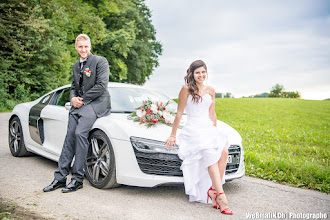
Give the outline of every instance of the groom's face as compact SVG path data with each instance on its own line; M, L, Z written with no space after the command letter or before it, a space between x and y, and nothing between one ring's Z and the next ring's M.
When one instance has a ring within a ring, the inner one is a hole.
M91 44L89 40L81 40L76 42L75 48L79 55L81 59L85 59L89 56L91 48Z

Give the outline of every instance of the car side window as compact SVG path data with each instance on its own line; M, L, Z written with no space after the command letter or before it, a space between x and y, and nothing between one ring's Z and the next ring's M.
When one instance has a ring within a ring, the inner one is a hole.
M70 89L66 89L64 90L63 90L59 97L58 101L56 105L61 106L66 106L64 105L68 102L70 102Z
M62 89L55 92L49 104L54 105L61 106L65 106L65 103L70 101L70 88L64 88L66 89Z
M48 104L50 100L51 96L52 98L53 93L52 93L48 95L43 98L39 103L44 104Z
M48 103L51 105L56 105L60 96L63 91L64 90L59 90L55 92L50 102Z

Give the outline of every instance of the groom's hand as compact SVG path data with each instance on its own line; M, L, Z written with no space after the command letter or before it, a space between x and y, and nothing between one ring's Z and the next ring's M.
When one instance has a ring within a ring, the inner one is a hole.
M72 99L71 97L71 101L72 105L76 108L80 108L83 104L83 100L82 102L83 98L79 97L73 97Z

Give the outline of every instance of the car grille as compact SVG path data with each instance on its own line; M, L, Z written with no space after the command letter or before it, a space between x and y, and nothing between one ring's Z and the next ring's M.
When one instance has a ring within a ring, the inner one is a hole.
M134 147L135 155L136 155L137 161L142 172L148 174L160 175L175 176L183 176L181 171L180 168L182 162L176 154L154 153L149 153L141 152L137 151Z
M150 153L142 152L133 147L138 164L140 168L143 173L156 175L175 176L183 176L182 172L180 168L182 161L177 154L155 153ZM240 161L240 157L241 151L240 146L236 145L231 145L229 148L229 153L232 157L232 163L227 163L226 170L226 174L234 173L238 171Z

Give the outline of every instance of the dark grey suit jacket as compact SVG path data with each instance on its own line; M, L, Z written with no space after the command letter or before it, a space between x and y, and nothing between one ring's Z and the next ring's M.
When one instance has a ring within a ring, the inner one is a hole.
M93 108L95 112L97 117L102 117L110 114L111 106L110 99L110 95L108 91L108 87L109 75L110 71L108 62L105 57L98 56L90 54L84 67L83 68L83 72L88 68L90 69L90 74L89 78L84 72L83 74L83 82L80 86L80 64L79 59L73 66L73 77L70 96L70 101L72 97L79 97L83 98L84 104L90 104ZM73 105L69 111L72 112L74 109Z

